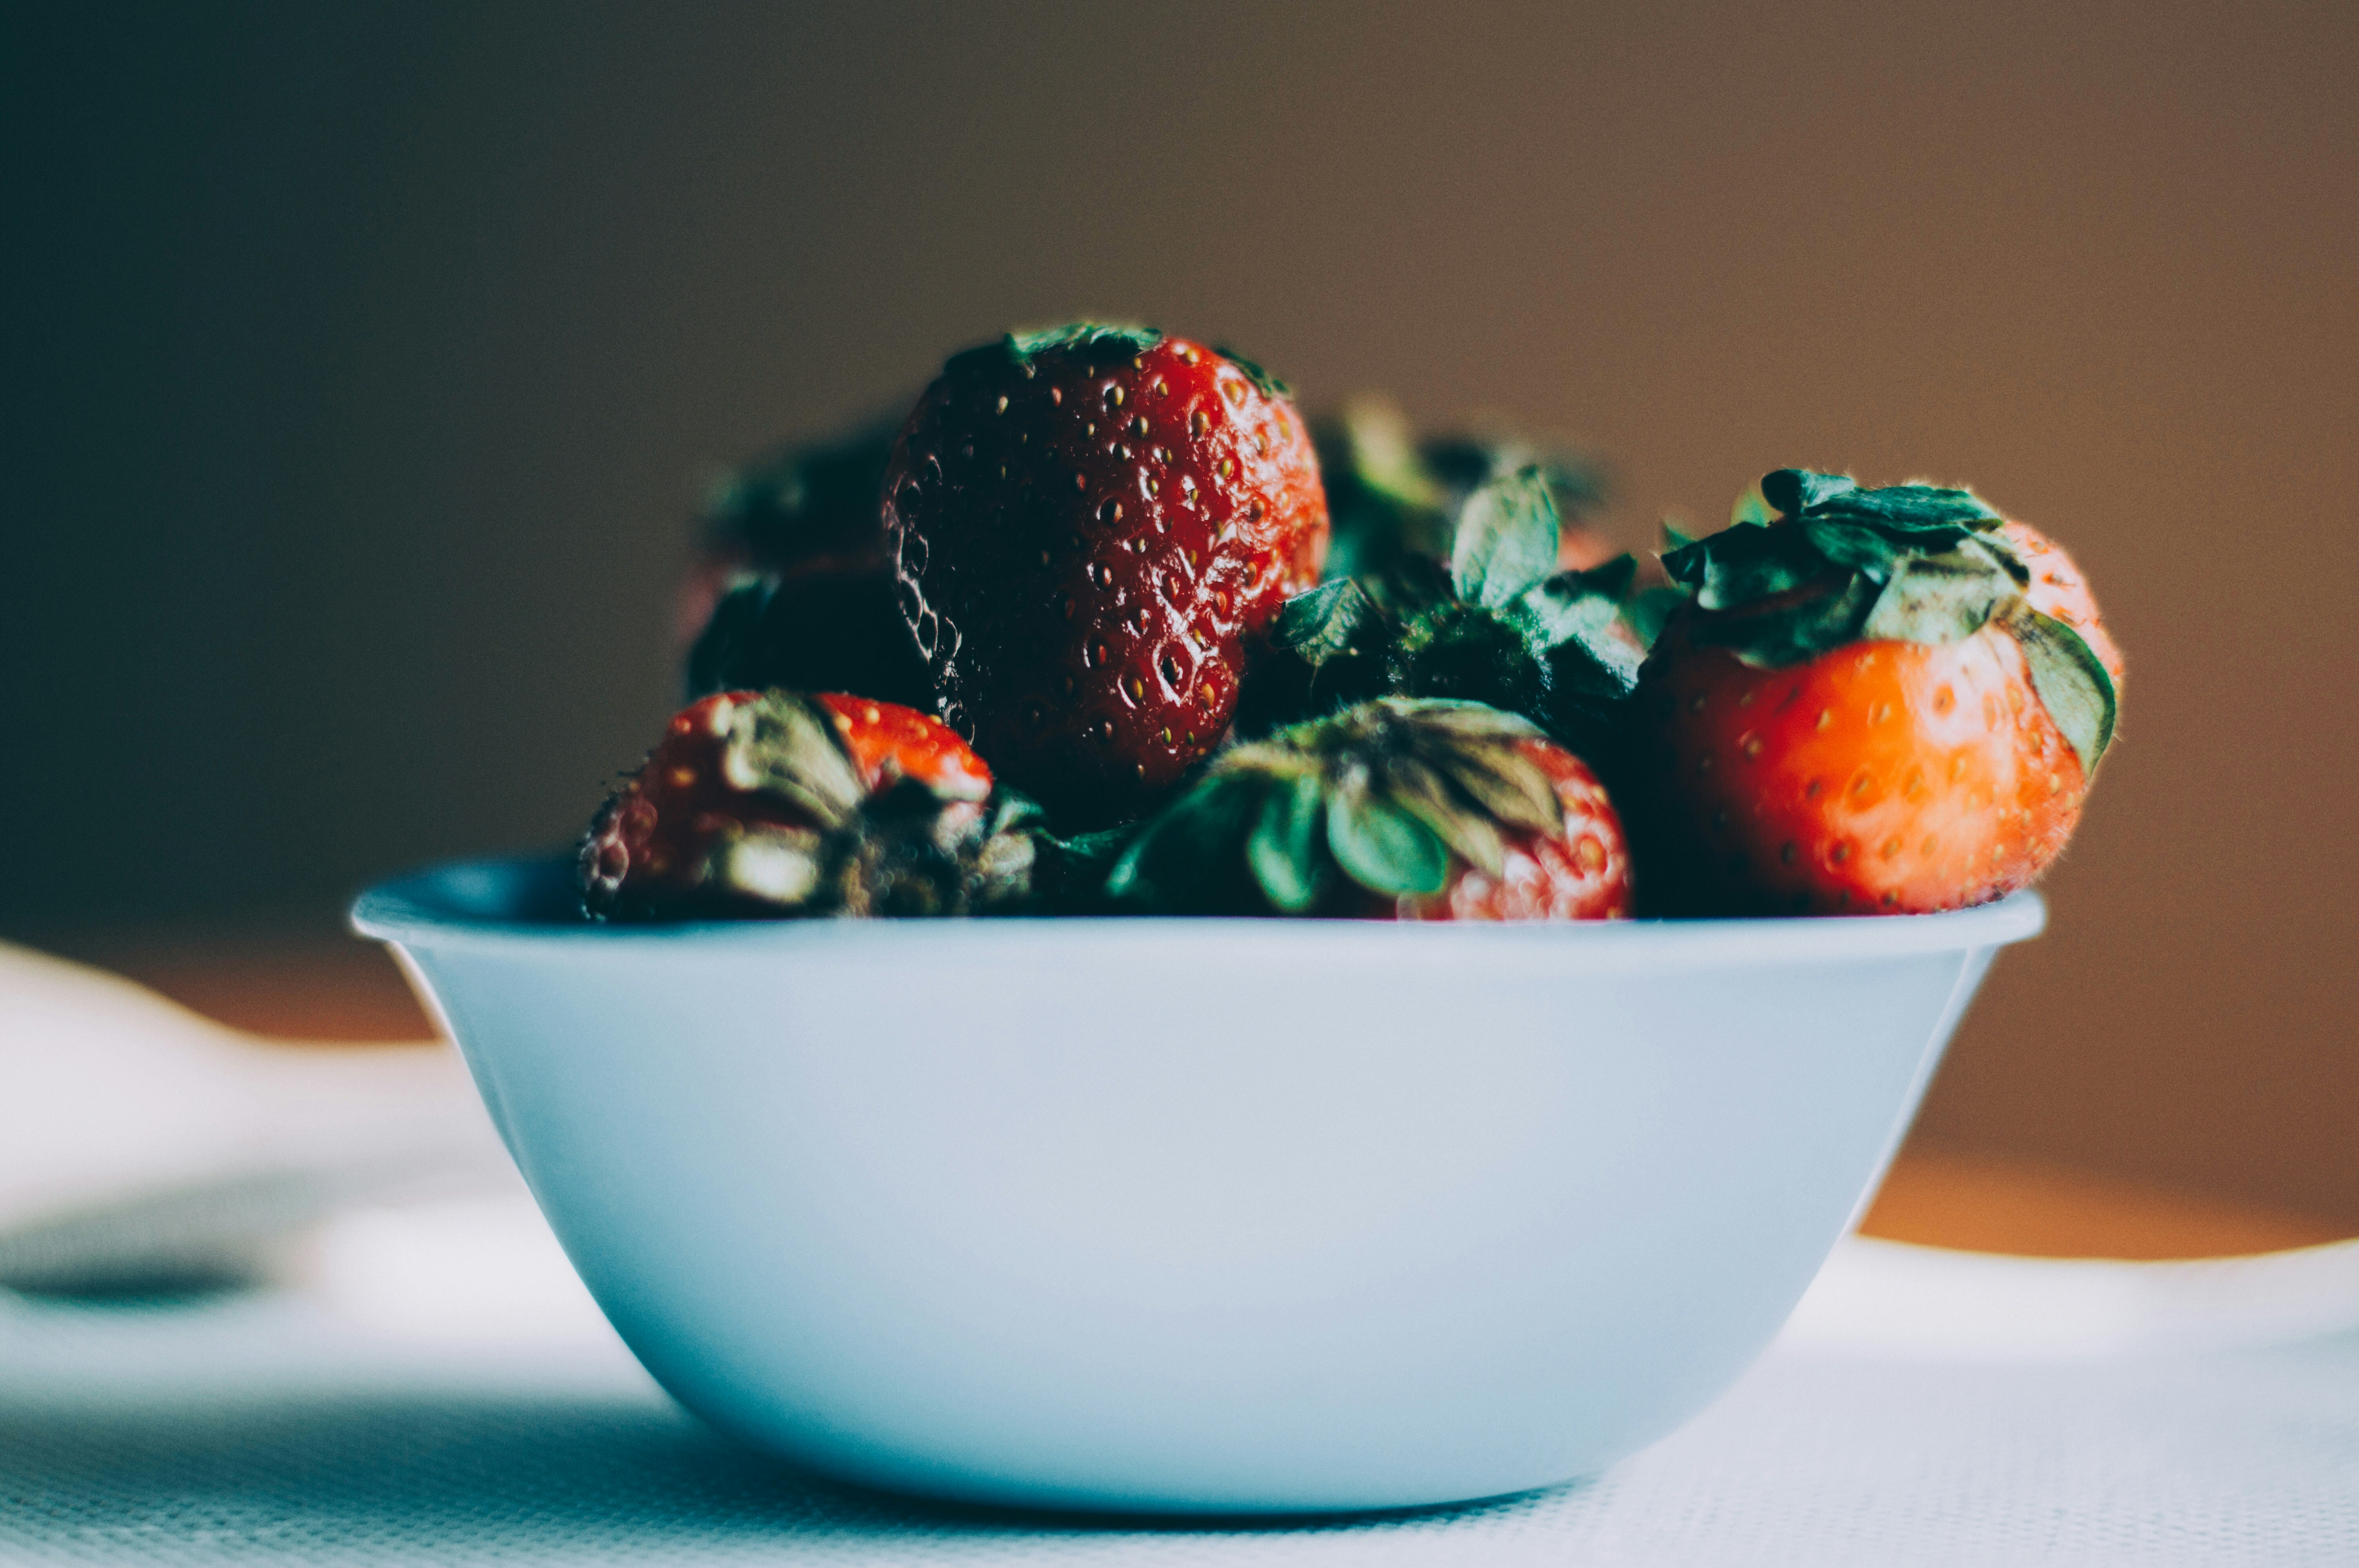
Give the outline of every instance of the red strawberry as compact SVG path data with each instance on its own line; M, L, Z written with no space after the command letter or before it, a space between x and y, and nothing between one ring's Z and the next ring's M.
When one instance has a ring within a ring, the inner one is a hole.
M812 697L777 690L717 693L679 712L641 769L603 807L582 847L580 871L586 911L597 917L643 918L689 915L957 914L1020 898L1027 889L1032 850L1017 807L994 801L992 774L963 741L933 719L906 708L834 693Z
M1700 911L1927 912L1984 902L2024 887L2058 854L2074 826L2114 725L2120 660L2077 571L2060 549L2023 524L2007 524L1968 492L1913 485L1864 492L1842 478L1783 470L1763 481L1767 522L1749 520L1665 557L1675 578L1698 589L1696 602L1675 614L1642 673L1638 702L1655 740L1659 789L1643 825L1641 849L1674 903Z
M1631 913L1632 887L1629 859L1621 822L1597 777L1581 759L1544 739L1518 741L1517 753L1549 776L1565 816L1561 833L1509 830L1502 834L1503 860L1496 873L1470 864L1457 869L1442 893L1428 897L1404 896L1397 901L1397 915L1402 919L1516 921L1621 918Z
M1316 581L1329 530L1310 440L1285 390L1248 362L1147 330L1083 325L1019 335L953 357L908 416L887 470L884 514L897 545L901 609L929 664L940 716L976 743L1010 781L1082 819L1109 820L1135 811L1209 752L1230 725L1246 647L1287 595Z
M1472 702L1385 697L1221 753L1206 775L1137 837L1113 871L1107 891L1116 901L1176 913L1272 913L1430 920L1555 920L1616 917L1628 914L1632 894L1628 856L1620 820L1591 770L1523 718Z

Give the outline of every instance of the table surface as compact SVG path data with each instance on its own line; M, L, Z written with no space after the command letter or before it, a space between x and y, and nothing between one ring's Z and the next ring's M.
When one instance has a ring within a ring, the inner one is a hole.
M2350 1228L2327 1218L2001 1152L1935 1146L1916 1139L1904 1148L1860 1228L1872 1237L1976 1251L2146 1260L2245 1254L2342 1239ZM351 1045L413 1043L431 1034L431 1026L386 953L373 945L334 936L297 937L277 931L198 935L178 932L104 935L47 944L62 954L115 970L222 1022L271 1037Z

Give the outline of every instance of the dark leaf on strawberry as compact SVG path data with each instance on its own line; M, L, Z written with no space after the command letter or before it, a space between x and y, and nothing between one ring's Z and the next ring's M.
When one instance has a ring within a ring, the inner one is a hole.
M1469 496L1458 517L1451 558L1451 581L1461 598L1486 608L1501 610L1556 570L1560 524L1555 503L1538 468L1531 466L1485 484Z
M721 756L721 774L730 787L743 792L772 795L810 813L821 827L838 827L866 794L865 786L842 748L827 715L807 699L783 697L734 706Z
M1443 889L1449 870L1448 849L1440 838L1408 810L1379 796L1344 793L1329 799L1326 814L1326 838L1329 849L1346 874L1373 892L1395 895L1431 894Z
M1318 850L1323 818L1323 796L1318 774L1306 772L1293 778L1272 778L1266 787L1259 819L1246 843L1247 860L1262 891L1275 908L1286 914L1304 914L1315 904L1320 890Z
M1630 627L1641 648L1649 648L1655 643L1672 613L1688 600L1688 595L1678 588L1658 586L1636 589L1625 600L1621 611L1625 624Z
M1504 850L1498 832L1482 812L1470 812L1448 776L1414 756L1398 760L1387 773L1389 794L1401 808L1425 825L1460 859L1495 876L1502 867Z
M1865 523L1900 533L1946 535L1953 531L1975 531L1999 523L1999 515L1969 491L1915 484L1843 491L1803 511L1799 515Z
M2004 572L1993 570L1990 559L1970 545L1938 555L1903 557L1858 632L1864 638L1940 644L1958 641L1981 630L1999 605L2014 596L2016 587Z
M1235 842L1256 825L1266 781L1256 773L1214 773L1189 790L1132 838L1107 875L1103 896L1117 904L1171 913L1243 913L1255 908L1264 896L1248 863L1204 853L1206 845ZM1239 748L1233 757L1252 748Z
M1447 760L1442 765L1452 784L1478 806L1502 824L1530 832L1553 833L1560 830L1563 819L1561 804L1544 778L1536 777L1530 769L1517 765L1511 752L1487 751Z
M1604 500L1607 487L1604 473L1595 462L1554 441L1536 440L1510 431L1493 430L1486 433L1430 438L1420 444L1419 452L1426 468L1446 490L1462 497L1485 483L1528 467L1538 470L1557 507L1560 521L1582 514Z
M1292 390L1288 384L1274 375L1255 361L1225 344L1215 344L1214 351L1244 372L1264 395L1272 398L1291 397Z
M1798 517L1833 497L1856 489L1856 481L1847 475L1824 474L1808 470L1787 469L1773 471L1764 476L1756 487L1762 499L1774 512L1788 517Z
M1633 554L1625 552L1585 570L1560 572L1549 580L1569 589L1577 589L1582 595L1596 595L1618 600L1625 599L1633 591L1638 573L1638 561Z
M1627 556L1589 573L1561 573L1526 591L1510 613L1526 626L1538 643L1555 655L1555 668L1588 693L1624 696L1635 687L1644 648L1625 631L1628 588L1635 562ZM1579 659L1564 656L1577 651Z
M1880 588L1864 575L1855 575L1766 608L1746 610L1721 616L1698 616L1692 624L1691 638L1700 644L1723 646L1756 668L1780 668L1807 661L1820 654L1858 639L1862 624L1878 600Z
M1019 362L1027 362L1044 352L1054 350L1104 348L1128 357L1159 342L1164 335L1157 329L1135 324L1075 322L1042 329L1017 330L1006 335L1000 346L1007 356ZM987 349L970 351L986 352Z
M1765 521L1749 514L1748 497L1756 492L1775 513L1794 520L1818 519L1864 524L1901 535L1968 533L1997 524L2000 516L1970 491L1914 483L1863 490L1850 476L1823 474L1797 470L1779 470L1763 477L1756 492L1739 500L1737 521Z
M1903 549L1877 530L1851 523L1811 517L1799 524L1803 535L1824 560L1843 568L1864 572L1879 582L1886 579Z
M1830 572L1832 566L1799 528L1734 527L1665 556L1662 565L1674 581L1694 589L1698 604L1708 611L1733 609L1798 589Z
M2056 725L2075 752L2085 775L2092 778L2112 739L2118 711L2118 696L2113 677L2088 642L2070 625L2018 601L2003 612L2006 628L2022 648L2033 687Z
M1351 651L1354 640L1380 613L1356 581L1349 579L1326 583L1287 600L1271 623L1269 637L1273 646L1297 654L1315 669L1332 658Z

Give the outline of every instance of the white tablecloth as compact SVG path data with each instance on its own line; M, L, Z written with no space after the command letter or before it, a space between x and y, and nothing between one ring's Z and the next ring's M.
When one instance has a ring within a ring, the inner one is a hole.
M799 1475L732 1446L669 1403L595 1322L522 1254L508 1281L471 1276L510 1304L405 1299L364 1277L434 1243L400 1221L331 1246L307 1286L168 1306L101 1308L0 1298L0 1562L10 1563L657 1563L1343 1564L2359 1564L2359 1336L2331 1336L2272 1348L2006 1357L1884 1345L1848 1349L1823 1332L1791 1336L1701 1420L1598 1480L1478 1507L1356 1520L1205 1527L1075 1521L927 1505L852 1491Z

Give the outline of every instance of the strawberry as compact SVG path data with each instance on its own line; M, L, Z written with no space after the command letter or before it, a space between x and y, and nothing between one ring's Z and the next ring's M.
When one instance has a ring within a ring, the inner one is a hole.
M1316 914L1435 920L1560 920L1623 916L1632 903L1629 861L1621 824L1593 773L1524 719L1474 703L1385 697L1220 753L1201 780L1147 827L1114 866L1106 889L1116 903L1175 913Z
M744 469L717 492L703 515L703 549L681 592L679 617L683 637L693 642L687 665L687 694L693 698L733 688L841 689L895 703L929 705L931 687L924 663L897 611L890 554L879 514L879 497L895 427L867 427L829 442L785 448Z
M1026 830L1027 803L995 795L991 772L960 739L935 719L908 708L848 695L739 690L706 697L678 714L644 765L603 806L581 849L580 873L586 913L597 918L647 918L733 915L960 914L1014 903L1027 893L1034 849Z
M2006 523L1971 492L1916 484L1864 491L1848 478L1782 470L1766 477L1728 530L1668 554L1664 564L1696 597L1672 617L1641 675L1638 707L1654 748L1656 789L1637 827L1657 892L1688 911L1926 912L1986 902L2027 885L2064 846L2114 728L2120 662L2079 574L2060 550L2025 525Z
M1009 780L1082 821L1133 815L1212 749L1230 725L1248 643L1288 594L1315 582L1329 535L1314 451L1286 390L1248 361L1146 329L1080 325L1010 337L951 358L904 424L886 476L885 521L896 546L901 610L929 664L940 716L976 743Z

